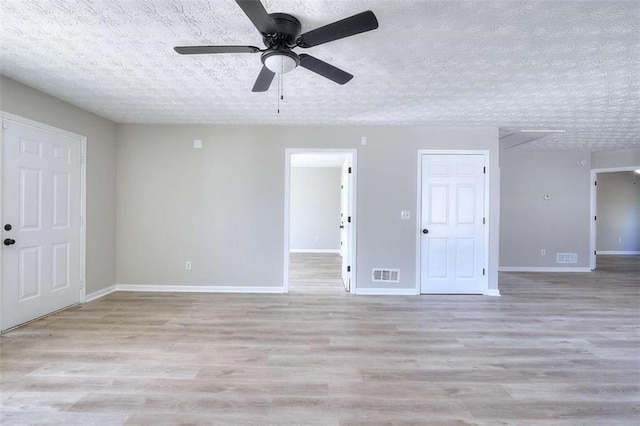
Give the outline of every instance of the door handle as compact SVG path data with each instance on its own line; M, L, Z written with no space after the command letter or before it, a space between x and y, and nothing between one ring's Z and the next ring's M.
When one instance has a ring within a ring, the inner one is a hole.
M422 232L424 234L428 234L429 233L428 229L423 229Z
M6 238L4 241L4 245L9 246L15 244L16 241L14 239Z

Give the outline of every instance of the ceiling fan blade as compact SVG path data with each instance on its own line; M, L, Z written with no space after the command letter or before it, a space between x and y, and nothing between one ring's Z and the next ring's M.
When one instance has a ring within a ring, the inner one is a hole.
M178 46L173 48L177 53L185 55L194 54L206 54L229 53L256 53L261 51L258 47L252 46Z
M352 79L354 76L346 72L314 57L306 54L299 54L300 62L300 66L342 85L346 83Z
M368 31L378 28L378 22L375 14L371 11L366 11L305 33L300 36L297 43L299 47L307 48Z
M259 74L253 87L252 92L264 92L268 90L275 76L275 74L264 65Z
M244 12L261 34L272 34L277 32L276 28L271 18L260 1L258 0L236 0L236 2Z

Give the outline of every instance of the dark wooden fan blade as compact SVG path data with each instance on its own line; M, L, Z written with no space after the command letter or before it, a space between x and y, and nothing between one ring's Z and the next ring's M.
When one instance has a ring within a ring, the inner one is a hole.
M258 0L236 0L236 2L244 12L261 34L272 34L277 32L276 28L271 18L260 1Z
M275 76L275 74L264 65L259 74L252 90L252 92L263 92L268 90Z
M262 51L258 47L252 46L179 46L173 48L177 53L185 55L194 54L206 54L229 53L254 53Z
M378 28L378 22L375 14L371 11L367 11L344 19L313 30L303 34L299 38L297 43L299 47L307 48L368 31Z
M352 79L354 76L346 72L314 57L306 54L299 54L300 62L300 66L318 74L335 82L342 85L346 83Z

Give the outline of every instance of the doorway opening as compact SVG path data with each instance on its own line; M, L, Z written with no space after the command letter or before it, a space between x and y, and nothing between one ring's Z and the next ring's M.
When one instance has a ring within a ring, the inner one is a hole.
M297 293L340 294L347 292L355 293L355 246L356 150L324 149L287 149L285 164L285 230L284 253L284 291Z
M636 265L640 256L640 165L637 166L595 169L591 170L591 196L590 269L610 268L614 265L618 266L626 261Z

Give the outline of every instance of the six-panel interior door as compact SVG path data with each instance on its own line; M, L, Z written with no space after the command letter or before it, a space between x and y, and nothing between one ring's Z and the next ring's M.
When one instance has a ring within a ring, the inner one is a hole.
M2 328L7 329L79 302L80 298L80 251L81 141L10 120L4 120L3 149L2 279Z
M351 164L350 156L345 161L342 167L341 190L341 215L340 236L341 244L340 251L342 258L342 280L346 291L350 291L351 277L351 272L349 271L350 253L351 248L349 244L349 233L351 230L351 224L348 220L351 214L350 207L351 175L349 171Z
M421 158L421 178L422 182L421 207L421 242L420 279L421 293L436 293L481 294L486 290L488 281L484 271L484 215L485 167L483 155L438 155L424 154Z

